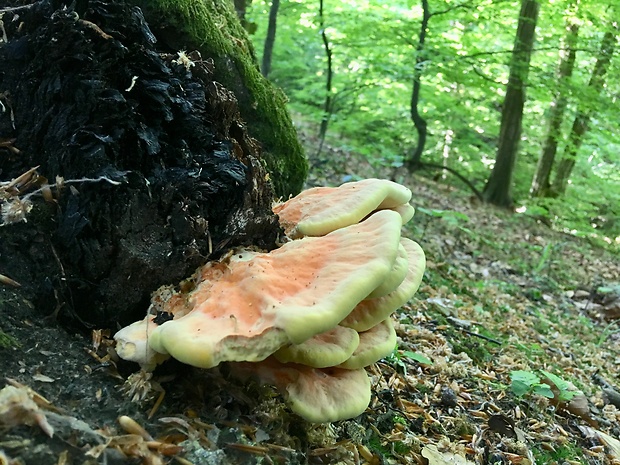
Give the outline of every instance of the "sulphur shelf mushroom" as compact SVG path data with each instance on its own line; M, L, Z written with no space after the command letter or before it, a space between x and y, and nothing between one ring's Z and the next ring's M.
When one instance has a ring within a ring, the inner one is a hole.
M325 332L316 335L300 344L291 344L283 347L274 353L274 357L281 363L293 362L316 368L323 368L338 365L348 360L359 347L360 338L358 332L353 329L337 325L335 327Z
M253 377L263 383L274 385L283 395L291 409L307 421L320 423L337 421L355 417L364 412L370 402L371 394L370 380L364 369L351 370L335 367L330 367L321 369L309 367L301 364L283 364L270 357L265 361L254 363L243 362L231 364L231 370L234 377L241 378Z
M394 209L401 215L404 223L413 217L413 208L408 203L412 195L409 189L392 181L377 179L368 179L360 181L347 183L335 188L329 187L317 187L309 189L283 203L274 205L273 210L279 217L280 223L288 237L294 238L305 236L321 236L333 231L359 222L376 210Z
M387 318L396 310L407 302L417 291L421 283L426 263L424 253L420 246L416 242L402 237L401 243L407 253L408 261L408 266L407 273L404 279L396 289L390 293L380 297L363 299L340 323L340 325L352 328L360 332L365 331L371 328Z
M223 361L260 361L288 343L300 343L334 327L366 296L379 286L393 265L397 254L400 234L401 218L397 213L386 210L375 213L364 222L340 229L321 237L309 237L289 242L269 253L248 253L244 259L231 261L219 280L210 283L207 291L200 291L203 298L186 315L167 321L160 325L146 325L149 347L159 354L168 354L180 361L197 367L211 368Z
M287 236L280 247L272 251L234 250L218 261L208 263L182 284L180 292L166 286L155 292L147 317L115 333L119 357L141 364L143 370L153 370L158 363L169 357L200 368L211 368L228 361L232 373L242 377L252 376L279 388L293 411L309 421L325 422L354 417L363 412L370 401L370 383L364 368L393 351L397 339L389 316L415 293L421 281L425 263L423 251L415 242L400 237L401 225L413 217L414 209L409 203L411 192L405 187L391 181L371 179L331 188L313 188L273 208Z

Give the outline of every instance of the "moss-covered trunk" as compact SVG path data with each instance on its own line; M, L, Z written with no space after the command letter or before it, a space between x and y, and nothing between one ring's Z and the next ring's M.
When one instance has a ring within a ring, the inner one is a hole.
M214 60L214 78L234 93L238 101L241 115L248 125L249 134L261 143L262 158L272 178L276 194L283 197L298 193L301 189L307 173L307 163L290 117L284 109L287 101L285 94L261 75L253 47L236 15L233 3L229 0L128 0L140 7L157 37L172 51L189 50L199 50L203 57Z

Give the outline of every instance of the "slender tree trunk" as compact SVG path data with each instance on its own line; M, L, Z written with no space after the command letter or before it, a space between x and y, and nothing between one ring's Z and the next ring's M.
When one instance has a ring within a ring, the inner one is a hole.
M276 36L277 17L280 4L280 0L273 0L270 9L268 27L266 37L264 44L264 49L261 70L264 77L268 77L271 68L272 54Z
M587 132L592 112L590 107L580 107L573 124L567 145L564 150L564 154L558 166L552 187L553 194L557 196L563 195L566 189L570 175L575 164L577 154L582 143L585 133ZM604 85L604 77L609 67L610 62L613 55L617 40L616 36L617 32L617 26L614 30L607 31L603 37L595 66L592 75L588 84L588 88L594 93L600 93Z
M537 168L530 191L531 197L545 197L549 195L550 187L550 175L553 167L558 146L558 140L560 136L563 119L568 100L567 89L566 87L570 80L573 70L576 57L576 52L575 48L577 44L579 30L579 26L574 23L567 27L567 33L565 42L566 50L560 60L558 76L559 88L550 109L549 126L547 136L541 156L538 162Z
M233 0L235 10L240 21L245 28L246 19L245 19L247 8L247 4L252 2L248 2L248 0Z
M423 14L416 51L416 61L414 70L413 85L410 106L411 118L417 132L418 136L416 147L411 156L406 162L406 165L409 170L415 170L420 164L421 156L424 150L427 133L427 124L424 118L420 114L418 106L419 106L421 83L421 77L424 58L423 54L428 25L431 15L428 0L422 0Z
M324 16L324 1L320 0L319 9L320 31L327 59L326 82L326 90L323 114L319 132L319 147L317 151L317 156L321 153L332 112L332 81L333 77L332 56L332 52L327 35L325 31Z
M516 37L511 58L509 80L503 106L496 162L483 192L485 201L500 206L508 207L512 205L512 179L522 127L522 121L525 98L525 90L532 50L534 42L536 24L540 5L537 0L522 0Z

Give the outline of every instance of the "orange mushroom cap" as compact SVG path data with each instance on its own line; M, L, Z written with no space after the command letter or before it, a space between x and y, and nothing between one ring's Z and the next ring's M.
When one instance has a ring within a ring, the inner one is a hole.
M391 318L389 317L378 324L366 331L359 333L360 343L349 359L337 366L347 369L357 369L372 365L379 360L393 352L397 342L397 336Z
M167 321L152 331L149 340L150 347L160 353L168 353L181 362L204 368L212 367L223 361L260 361L289 342L298 344L337 325L356 305L382 282L394 263L399 243L401 218L399 214L390 210L381 210L361 223L339 229L321 237L310 237L289 242L268 253L258 253L248 260L230 261L230 271L209 287L202 302L198 302L190 313L178 319Z
M370 381L364 369L350 370L334 367L320 369L298 364L289 363L283 364L271 357L264 361L255 363L230 363L231 373L235 376L243 378L252 377L258 378L261 382L274 385L284 396L291 409L307 421L318 423L338 421L355 417L364 412L370 402L371 394L371 388Z
M115 349L118 356L125 360L136 362L145 370L152 371L156 366L169 358L169 354L163 354L156 351L149 346L148 341L153 330L158 327L157 318L160 313L171 315L167 318L178 318L187 314L195 305L197 301L203 300L213 283L220 279L225 273L229 272L230 254L219 261L210 262L202 267L190 278L184 282L185 286L192 281L195 285L190 292L184 293L175 291L173 287L168 285L162 286L153 292L149 309L146 317L119 330L114 336L116 343Z
M321 236L337 229L351 225L359 222L376 210L395 208L407 203L412 195L409 189L392 181L377 179L366 179L361 181L346 183L336 188L326 187L317 187L306 190L295 197L285 202L274 206L273 210L279 217L280 223L289 237L294 238L305 236ZM404 207L400 208L404 219L410 215L410 210Z
M333 328L325 332L316 335L300 344L293 344L283 347L274 353L274 357L280 362L284 363L293 362L316 368L323 368L337 365L344 362L349 359L359 345L360 338L357 331L337 325Z
M406 238L402 238L401 243L407 252L408 260L408 271L406 277L398 287L392 292L384 296L362 300L352 311L349 315L340 322L340 325L352 328L360 332L365 331L371 328L387 318L390 314L406 303L416 292L422 280L426 262L424 253L420 246L415 242Z

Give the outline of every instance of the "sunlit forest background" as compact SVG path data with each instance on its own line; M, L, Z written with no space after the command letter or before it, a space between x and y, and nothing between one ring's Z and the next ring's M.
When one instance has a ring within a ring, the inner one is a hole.
M620 5L601 0L510 1L486 0L436 1L420 0L303 0L277 1L253 0L245 12L245 26L251 35L264 74L286 92L297 124L317 139L309 155L321 159L322 144L362 154L374 165L410 168L426 176L468 191L489 203L511 208L517 212L534 217L554 228L616 248L620 246L620 104L620 62L618 51Z

